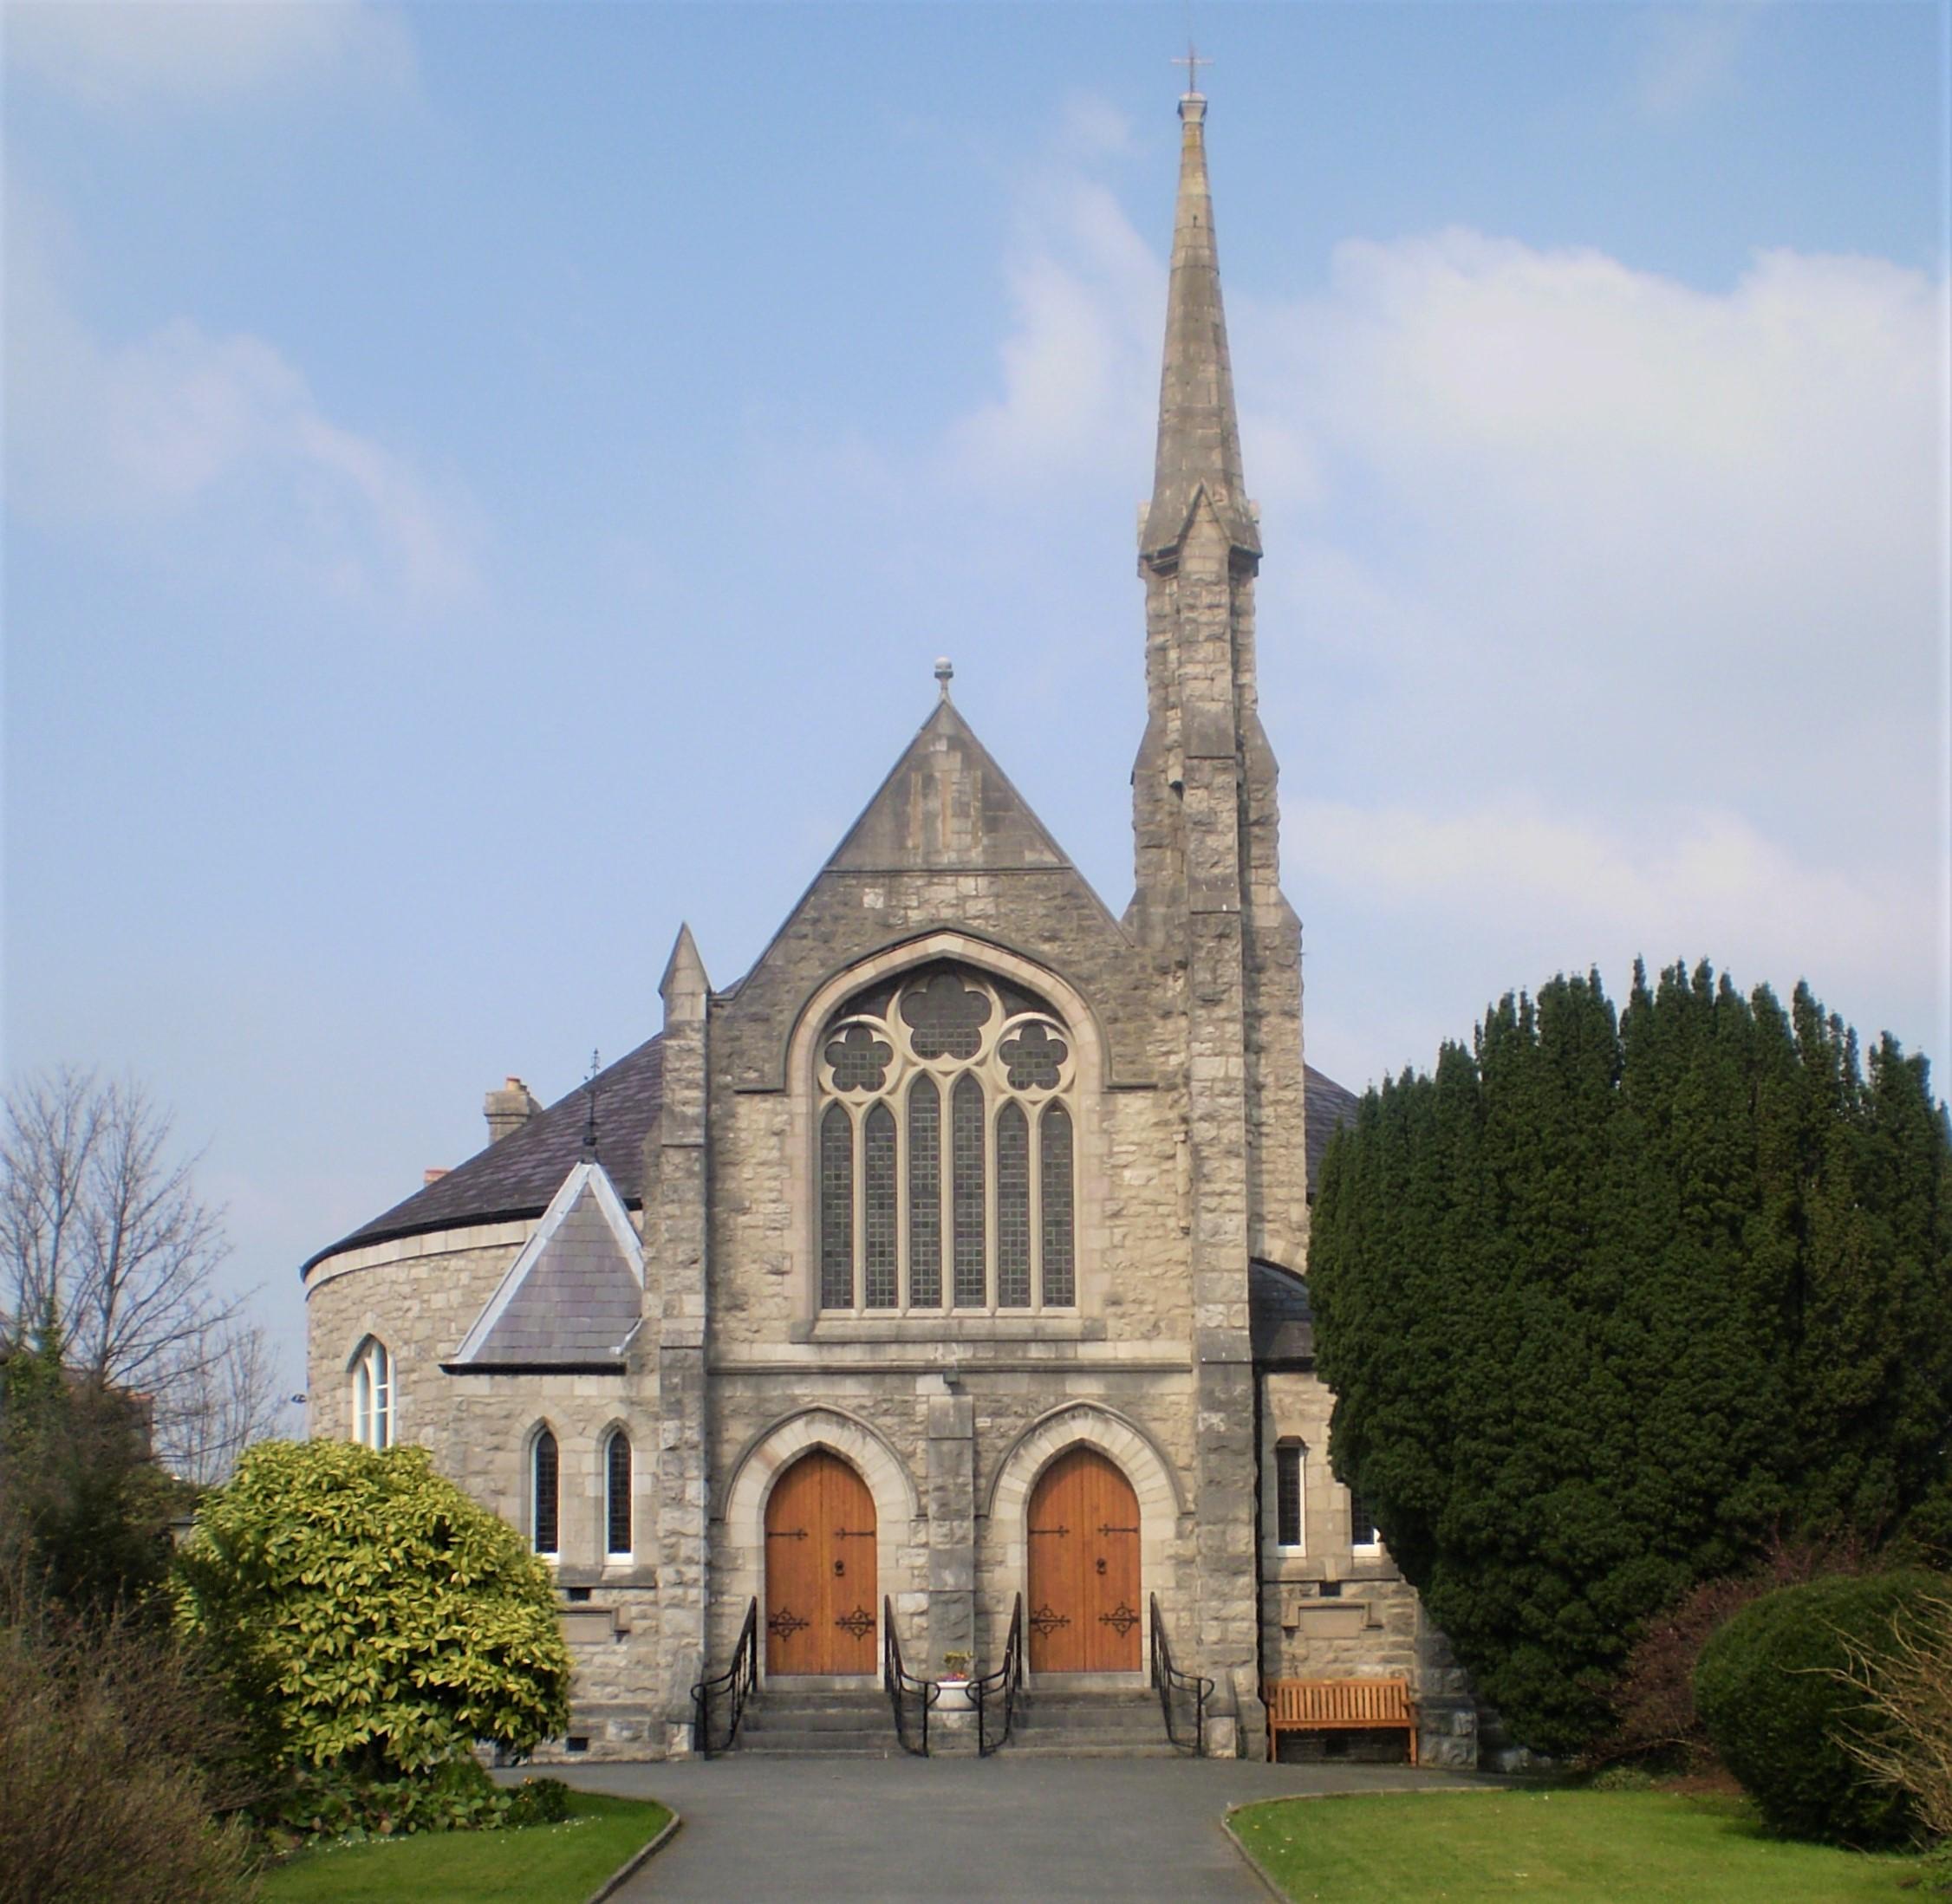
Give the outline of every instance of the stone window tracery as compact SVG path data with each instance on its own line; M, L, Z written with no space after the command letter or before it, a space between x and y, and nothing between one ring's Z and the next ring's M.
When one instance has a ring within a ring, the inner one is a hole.
M817 1041L817 1261L819 1309L869 1316L941 1311L1031 1312L1076 1306L1075 1120L1067 1102L1077 1092L1074 1039L1045 1001L975 969L941 961L882 982L843 1004Z

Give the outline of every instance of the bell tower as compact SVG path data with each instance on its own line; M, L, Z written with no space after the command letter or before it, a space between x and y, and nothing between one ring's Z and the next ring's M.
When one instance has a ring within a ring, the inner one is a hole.
M1199 1416L1200 1572L1203 1670L1227 1669L1245 1705L1255 1690L1253 1374L1248 1316L1250 1260L1303 1265L1306 1228L1299 921L1279 889L1278 769L1258 712L1253 594L1262 553L1257 510L1246 496L1204 140L1207 99L1191 91L1180 101L1182 140L1163 357L1154 490L1141 520L1139 570L1146 589L1148 722L1133 775L1136 882L1129 926L1163 971L1176 975L1184 1013L1183 1103L1190 1177L1188 1236Z

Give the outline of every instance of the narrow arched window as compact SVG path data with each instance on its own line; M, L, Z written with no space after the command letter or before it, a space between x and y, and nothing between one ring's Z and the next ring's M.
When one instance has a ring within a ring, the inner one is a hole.
M848 999L826 1023L816 1044L814 1255L818 1309L856 1313L1070 1309L1077 1303L1076 1108L1079 1075L1072 1034L1047 1001L995 974L943 959L875 982Z
M821 1126L819 1182L820 1220L821 1304L824 1308L850 1308L853 1303L853 1132L849 1111L837 1102L828 1108Z
M921 1309L939 1307L941 1301L941 1186L940 1094L933 1078L924 1075L914 1080L908 1095L909 1304Z
M610 1558L629 1557L633 1552L632 1452L628 1434L620 1428L610 1433L606 1448L606 1552Z
M983 1091L975 1077L966 1075L957 1082L952 1100L953 1301L957 1308L985 1306L986 1299L986 1264L985 1238L985 1143Z
M557 1443L551 1431L545 1426L536 1435L531 1454L533 1548L537 1554L554 1556L559 1550L559 1460Z
M1042 1302L1048 1307L1069 1307L1076 1303L1074 1210L1071 1119L1062 1103L1047 1105L1039 1121L1040 1166Z
M870 1309L895 1308L899 1304L896 1172L896 1130L893 1113L884 1102L871 1108L864 1121L863 1306Z
M1285 1438L1276 1445L1276 1544L1284 1549L1299 1550L1305 1546L1305 1446L1297 1438Z
M1361 1493L1351 1488L1350 1491L1350 1535L1351 1548L1358 1551L1377 1551L1383 1543L1372 1511Z
M378 1337L368 1337L361 1345L355 1359L352 1373L353 1439L368 1446L381 1450L394 1445L394 1383L390 1353Z
M1027 1120L1021 1105L1007 1101L999 1113L996 1129L997 1237L998 1305L1001 1308L1027 1308L1031 1303L1031 1237L1029 1138Z

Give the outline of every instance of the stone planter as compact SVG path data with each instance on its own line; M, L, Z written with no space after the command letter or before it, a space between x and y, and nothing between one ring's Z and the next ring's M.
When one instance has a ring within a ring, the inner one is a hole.
M938 1680L939 1697L934 1709L939 1712L967 1712L974 1709L970 1690L970 1682L966 1679L945 1679Z

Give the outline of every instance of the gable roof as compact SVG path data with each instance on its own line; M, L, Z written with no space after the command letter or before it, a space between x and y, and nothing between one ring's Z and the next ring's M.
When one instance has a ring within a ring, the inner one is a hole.
M826 864L829 871L876 871L928 868L1068 868L1070 861L945 693Z
M643 1255L628 1216L601 1162L582 1160L569 1173L537 1228L446 1368L449 1369L622 1366L623 1354L642 1316Z
M302 1277L319 1263L338 1253L377 1243L444 1229L531 1218L543 1214L581 1154L587 1110L585 1090L581 1086L530 1119L527 1123L309 1259L300 1271ZM641 1202L643 1144L661 1103L661 1036L659 1033L602 1072L595 1078L602 1156L617 1195L631 1208Z

